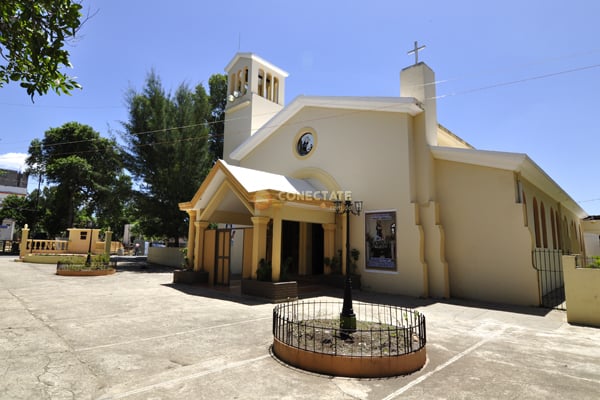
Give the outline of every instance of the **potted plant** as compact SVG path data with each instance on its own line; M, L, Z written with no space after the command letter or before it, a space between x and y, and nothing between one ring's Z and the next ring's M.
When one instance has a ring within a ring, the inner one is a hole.
M173 283L182 283L186 284L203 283L208 283L208 273L205 271L195 271L192 264L191 260L187 257L187 248L181 248L182 257L182 261L179 269L175 269L173 277Z
M324 265L328 267L328 272L326 269L325 273L328 274L334 274L338 275L341 274L341 266L342 254L342 250L338 250L337 255L333 257L325 257L323 261Z
M342 250L338 250L337 255L331 258L325 257L323 261L324 265L328 267L330 273L323 274L323 282L326 284L341 288L343 288L345 284L345 276L342 272ZM360 251L356 249L352 249L350 253L350 271L353 289L360 289L361 285L361 278L357 271L358 269L357 262L360 255Z
M241 286L242 293L245 294L265 298L277 302L293 300L298 299L298 287L296 281L287 281L289 268L293 262L293 258L289 257L281 263L280 278L280 282L272 282L272 267L271 262L264 259L261 259L257 268L257 274L256 279L242 279Z
M270 282L272 278L272 270L271 261L266 261L264 258L259 261L259 265L257 269L257 280L259 281Z

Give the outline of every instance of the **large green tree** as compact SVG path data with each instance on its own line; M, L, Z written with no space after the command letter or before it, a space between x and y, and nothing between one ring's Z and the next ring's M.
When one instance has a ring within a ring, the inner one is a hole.
M36 94L41 95L52 89L59 94L63 93L67 94L80 86L74 79L61 72L61 67L70 67L69 53L64 47L67 42L75 36L82 23L81 4L72 0L1 0L0 5L0 55L5 62L0 67L0 87L12 81L19 81L21 85L33 99Z
M29 226L31 230L30 237L35 238L48 238L60 236L64 231L64 226L60 222L63 217L60 213L56 211L61 205L57 203L56 196L56 186L49 186L36 189L28 194L26 203L27 207L23 211L23 216L26 222Z
M74 225L82 212L86 218L94 217L99 224L115 223L120 220L118 213L121 208L119 204L128 201L130 178L124 174L120 151L114 139L103 138L89 126L71 122L57 128L46 130L44 140L34 139L30 145L27 164L31 173L43 176L47 182L55 188L50 200L54 205L53 218L56 229L63 230Z
M42 187L44 188L34 190L25 197L24 196L10 195L5 198L0 208L0 220L7 218L11 218L15 220L17 226L22 227L27 223L31 231L30 237L35 238L45 238L59 236L65 230L60 226L60 222L62 215L55 210L61 206L56 201L56 187Z
M34 206L34 214L29 222L32 238L47 238L58 237L64 233L64 229L63 215L57 211L60 207L56 197L57 186L45 186L35 190L28 196Z
M29 197L14 195L9 195L4 198L0 206L0 222L6 218L12 219L16 221L16 225L21 227L28 223L30 223L34 216L34 207Z
M125 131L122 136L127 144L127 164L129 171L133 174L137 188L136 205L139 227L148 236L176 239L187 234L186 214L179 210L178 203L190 200L214 162L214 157L210 150L211 128L219 113L214 111L216 103L213 98L213 93L209 96L201 83L193 89L184 84L180 85L173 95L166 93L158 75L152 71L147 76L143 90L139 92L131 90L127 98L129 109L129 121L123 124ZM224 97L225 92L217 92Z
M105 228L110 227L113 232L113 239L116 240L122 236L124 225L130 223L132 206L132 184L131 177L121 170L114 176L114 180L95 192L94 203L88 203L88 208L86 211L86 215L95 217L96 226Z
M214 74L209 78L210 102L211 109L209 149L212 156L213 164L217 160L223 158L224 126L225 110L227 102L227 76L223 74Z

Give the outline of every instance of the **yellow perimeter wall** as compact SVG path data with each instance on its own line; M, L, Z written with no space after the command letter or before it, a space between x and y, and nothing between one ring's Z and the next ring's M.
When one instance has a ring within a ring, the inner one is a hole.
M600 327L600 297L598 294L600 290L600 269L594 268L576 268L576 256L562 256L567 306L567 319L569 323L582 324Z

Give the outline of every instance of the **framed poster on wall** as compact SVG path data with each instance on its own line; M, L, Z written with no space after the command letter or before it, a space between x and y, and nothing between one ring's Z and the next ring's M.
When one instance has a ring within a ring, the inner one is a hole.
M375 211L365 213L366 223L365 222L366 236L366 267L368 268L396 270L396 215L395 211Z

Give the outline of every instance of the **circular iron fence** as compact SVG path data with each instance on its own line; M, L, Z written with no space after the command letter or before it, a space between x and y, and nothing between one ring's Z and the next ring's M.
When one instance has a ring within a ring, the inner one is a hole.
M273 334L275 339L281 343L299 350L336 356L357 357L391 357L404 355L420 351L426 344L426 331L425 316L416 310L402 307L356 302L352 303L357 319L357 330L351 333L341 330L339 317L342 306L342 301L310 301L300 301L278 304L273 311Z

